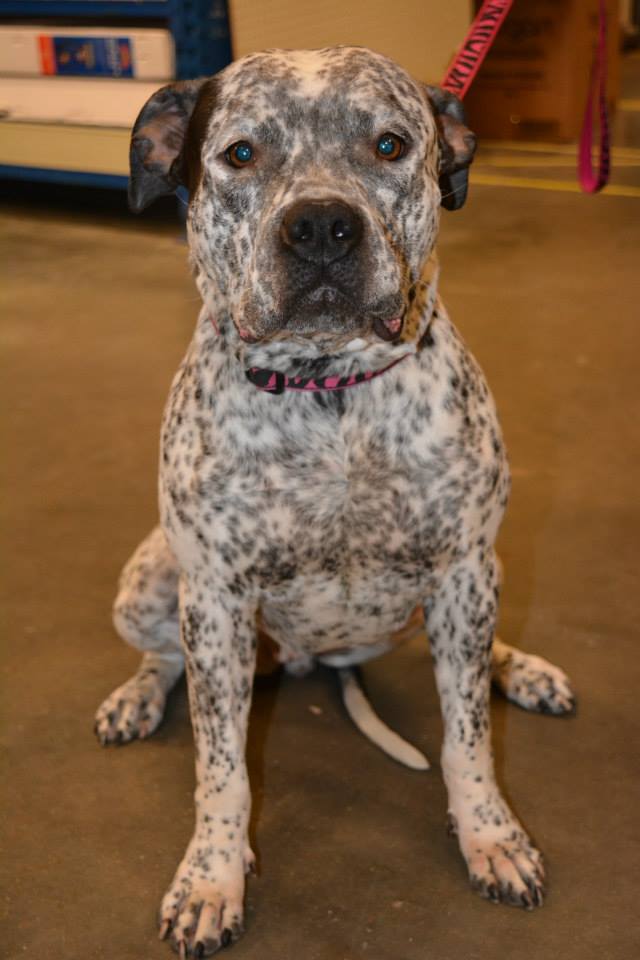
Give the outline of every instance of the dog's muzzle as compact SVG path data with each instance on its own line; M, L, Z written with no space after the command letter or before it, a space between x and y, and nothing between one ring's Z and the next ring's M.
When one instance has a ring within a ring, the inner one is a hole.
M404 305L399 297L386 297L384 302L367 299L376 283L365 215L361 210L337 196L303 197L294 202L281 213L276 235L282 281L282 330L313 336L330 335L361 336L372 330L383 340L396 340L402 331Z

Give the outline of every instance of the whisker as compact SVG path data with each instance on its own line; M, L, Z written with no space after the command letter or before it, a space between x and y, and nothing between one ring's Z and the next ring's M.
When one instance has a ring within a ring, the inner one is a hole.
M441 200L445 199L467 189L467 184L463 184L445 194L441 194Z

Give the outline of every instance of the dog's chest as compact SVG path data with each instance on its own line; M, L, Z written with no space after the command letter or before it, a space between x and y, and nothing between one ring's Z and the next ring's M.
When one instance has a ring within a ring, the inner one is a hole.
M300 588L326 591L332 602L365 596L383 583L423 592L433 574L466 551L486 526L499 521L506 474L495 416L485 384L461 386L461 375L445 376L431 370L427 378L420 362L413 357L399 366L406 369L349 391L339 412L307 395L263 396L250 385L217 393L215 406L208 417L194 402L193 381L182 387L188 401L174 404L165 428L163 497L165 520L178 549L196 550L221 581L233 581L237 589L265 591L273 598L298 595Z

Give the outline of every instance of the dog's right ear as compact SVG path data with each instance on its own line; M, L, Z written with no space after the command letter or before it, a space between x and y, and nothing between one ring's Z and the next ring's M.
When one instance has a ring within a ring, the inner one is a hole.
M133 128L130 149L130 175L128 191L129 206L133 212L139 213L160 196L172 194L180 185L188 186L184 150L188 126L202 87L207 81L203 79L176 82L161 88L146 102L139 114Z

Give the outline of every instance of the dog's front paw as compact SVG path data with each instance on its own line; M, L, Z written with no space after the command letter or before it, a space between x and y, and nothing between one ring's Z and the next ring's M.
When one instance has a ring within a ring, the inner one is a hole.
M96 712L94 729L99 742L104 746L111 743L124 744L136 738L144 739L152 734L159 725L163 717L166 701L166 694L162 686L152 675L141 678L136 675L112 692L101 705Z
M467 864L472 888L482 896L495 902L500 902L529 909L542 905L544 897L544 869L540 853L532 845L524 833L518 834L509 839L485 844L478 844L472 848Z
M181 958L210 956L221 948L235 942L243 932L243 906L245 875L253 866L253 854L247 849L243 856L223 847L216 849L208 841L200 842L195 835L162 902L160 913L160 940L168 936L171 944Z
M542 905L544 897L544 867L541 854L533 845L523 829L515 818L509 818L499 831L482 829L478 832L471 830L459 836L460 847L467 863L471 885L480 895L494 902L500 902L529 909Z
M572 712L575 708L575 697L569 679L563 670L541 657L514 650L507 657L494 664L493 681L510 701L514 702L526 710L558 715Z

